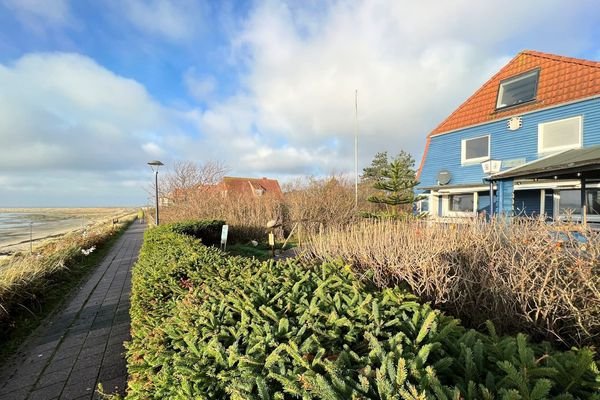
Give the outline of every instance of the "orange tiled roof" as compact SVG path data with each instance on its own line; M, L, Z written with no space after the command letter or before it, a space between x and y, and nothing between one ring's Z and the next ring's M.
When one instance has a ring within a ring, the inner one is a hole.
M430 133L431 136L457 129L522 113L600 94L600 62L591 61L554 55L535 51L526 50L521 52L488 81ZM519 106L510 107L499 111L495 110L499 84L503 80L537 68L540 70L536 100Z
M265 194L272 195L282 199L283 194L279 185L278 181L274 179L260 178L225 177L224 177L221 184L228 193L233 193L249 195L255 195L254 190L261 189L263 190Z

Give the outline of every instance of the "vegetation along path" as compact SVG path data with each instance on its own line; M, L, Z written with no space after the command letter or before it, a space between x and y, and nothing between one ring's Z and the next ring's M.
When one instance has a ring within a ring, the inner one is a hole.
M134 223L115 244L103 261L82 285L61 311L44 322L24 344L13 358L9 359L0 373L0 400L37 399L90 399L98 396L94 391L100 382L107 393L124 393L127 379L123 342L129 339L129 312L131 280L131 267L137 258L142 241L145 225Z

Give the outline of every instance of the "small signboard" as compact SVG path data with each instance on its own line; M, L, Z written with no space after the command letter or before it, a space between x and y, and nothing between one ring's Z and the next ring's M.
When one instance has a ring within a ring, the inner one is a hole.
M221 245L225 248L227 242L228 232L228 225L224 225L222 226L221 241Z
M269 245L273 247L275 244L274 235L273 233L269 233L268 239L269 243Z
M502 168L512 168L520 166L525 164L527 159L523 158L514 158L516 159L512 159L502 160Z

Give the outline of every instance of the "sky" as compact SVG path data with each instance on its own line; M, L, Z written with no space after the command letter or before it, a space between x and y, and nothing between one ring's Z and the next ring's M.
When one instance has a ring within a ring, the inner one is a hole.
M273 177L283 182L308 175L351 174L354 169L355 91L358 96L359 169L367 166L379 150L393 155L404 149L413 155L419 164L427 134L518 52L527 49L600 61L600 8L596 0L519 0L485 1L447 0L298 1L84 0L0 0L0 207L138 206L150 202L147 189L154 176L146 162L158 158L167 168L179 160L224 163L232 176Z

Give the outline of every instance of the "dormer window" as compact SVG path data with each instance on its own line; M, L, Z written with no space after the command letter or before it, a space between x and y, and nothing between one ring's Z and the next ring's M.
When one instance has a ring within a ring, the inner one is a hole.
M518 105L524 103L535 100L537 94L537 90L539 74L539 69L524 73L520 75L501 81L498 93L496 109L500 109Z

